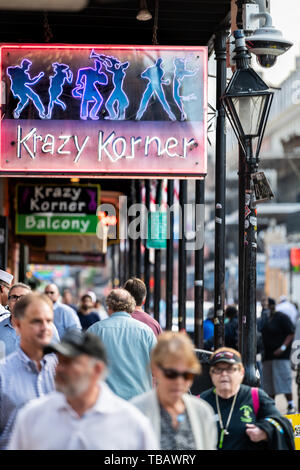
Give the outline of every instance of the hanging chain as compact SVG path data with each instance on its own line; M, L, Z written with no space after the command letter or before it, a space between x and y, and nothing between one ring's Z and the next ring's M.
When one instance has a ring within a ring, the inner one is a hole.
M159 4L159 0L155 0L155 7L154 20L153 29L152 44L154 45L158 45L157 35L158 25L158 14Z
M52 38L53 38L53 34L48 20L48 15L46 11L44 13L44 24L43 22L44 30L44 42L47 43L51 42Z

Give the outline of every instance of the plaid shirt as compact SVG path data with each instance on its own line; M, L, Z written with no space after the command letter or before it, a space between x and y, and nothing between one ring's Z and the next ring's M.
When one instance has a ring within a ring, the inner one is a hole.
M36 364L19 347L16 351L0 361L0 449L4 449L7 447L18 410L31 399L43 396L55 390L54 380L55 370L57 359L54 354L49 354L43 357L41 363L42 369L38 370Z

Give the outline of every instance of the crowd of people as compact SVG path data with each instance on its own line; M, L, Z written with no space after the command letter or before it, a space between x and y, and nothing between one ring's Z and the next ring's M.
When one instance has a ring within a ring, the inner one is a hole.
M106 307L96 304L95 294L89 291L81 297L79 307L75 304L69 290L64 290L62 297L56 284L49 283L42 293L32 291L27 284L13 282L13 276L0 269L0 450L211 450L294 449L293 429L290 421L279 412L273 400L278 393L286 394L289 408L293 407L288 368L297 319L275 308L270 299L258 325L263 345L263 388L254 388L243 384L244 370L241 355L237 350L235 326L238 312L233 307L226 310L229 317L227 340L231 342L213 352L209 362L210 388L197 395L190 393L195 377L200 375L202 366L197 357L192 339L185 332L163 331L158 322L142 308L148 294L142 279L131 278L120 288L112 289L106 298Z

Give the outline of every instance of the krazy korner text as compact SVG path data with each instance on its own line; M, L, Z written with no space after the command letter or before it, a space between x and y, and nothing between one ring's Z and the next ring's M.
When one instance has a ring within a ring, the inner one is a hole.
M163 455L159 454L149 454L142 457L126 456L121 457L117 455L112 454L104 458L104 464L124 465L124 464L129 465L133 468L139 463L144 464L146 463L159 465L172 464L189 464L193 465L196 455L182 454L178 455L166 454Z
M105 135L101 129L98 133L97 159L100 161L105 157L114 162L122 158L130 159L134 159L138 151L142 149L145 157L149 156L150 151L155 151L156 155L161 156L165 155L171 158L177 157L182 158L187 158L188 151L198 145L194 138L189 139L185 137L181 139L171 136L165 139L155 136L137 137L133 136L129 137L117 136L114 131ZM91 138L89 135L80 138L76 135L69 135L65 134L56 136L49 133L44 136L39 134L36 128L32 128L29 132L25 133L20 125L17 126L17 157L21 158L26 155L33 159L44 154L72 155L74 163L78 162L80 158L84 158L84 153Z

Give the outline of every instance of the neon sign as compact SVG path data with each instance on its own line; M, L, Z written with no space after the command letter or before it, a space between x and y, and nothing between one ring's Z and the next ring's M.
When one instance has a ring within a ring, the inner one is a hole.
M197 176L206 174L207 52L205 47L103 46L16 45L1 46L1 83L5 85L5 103L2 107L0 170L9 174L28 172L36 173L63 173L99 175L113 177L117 175L140 176Z

